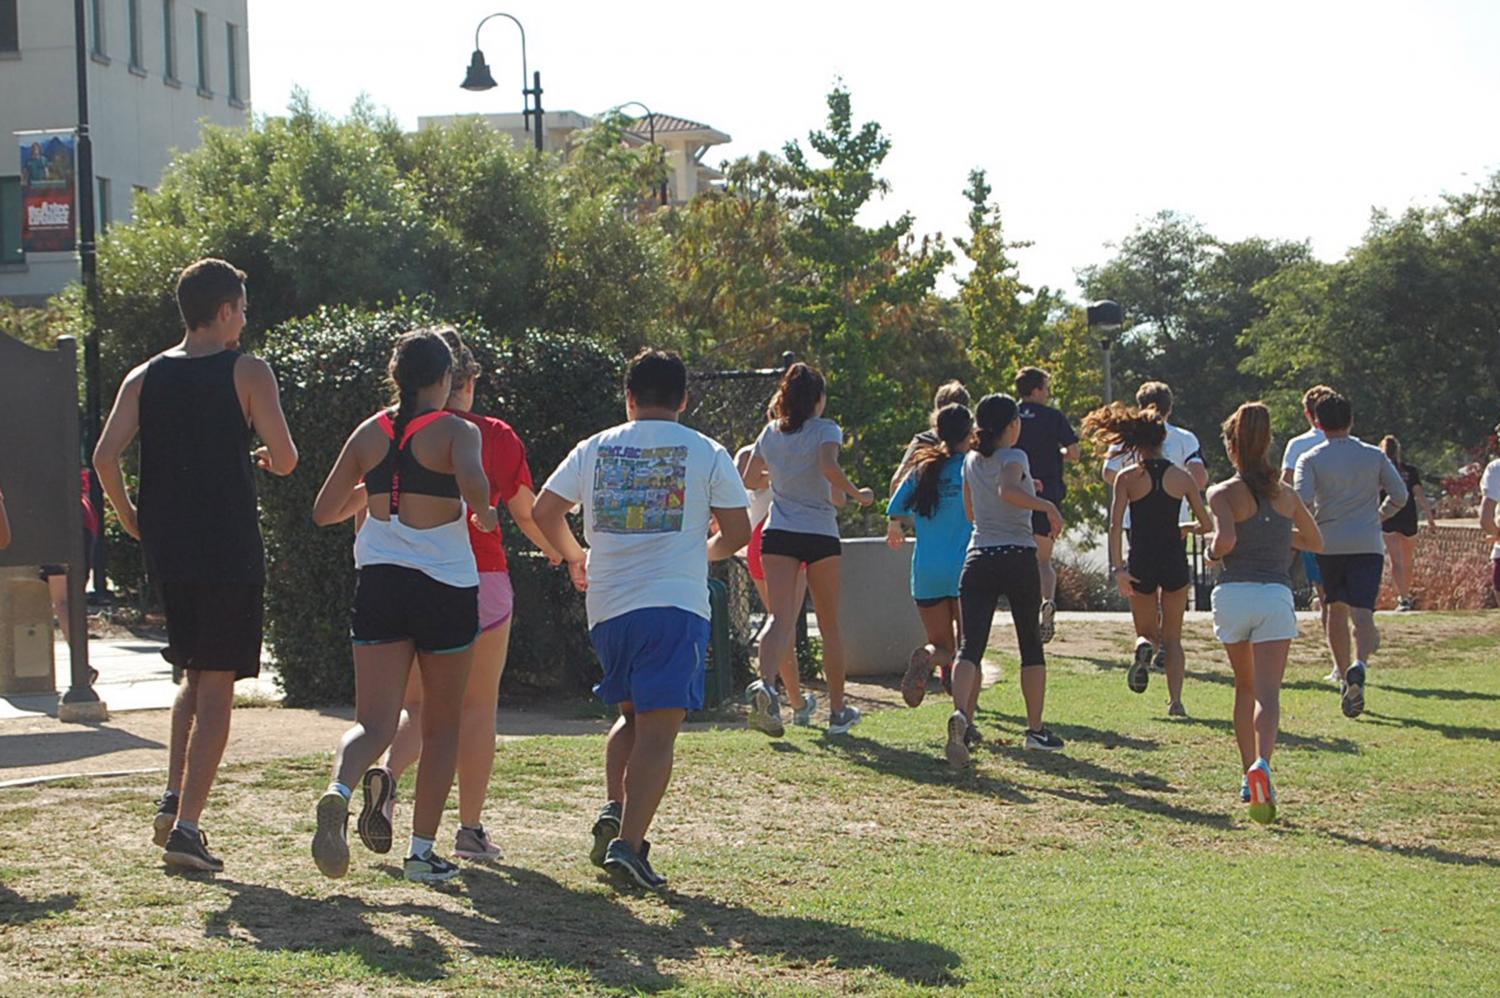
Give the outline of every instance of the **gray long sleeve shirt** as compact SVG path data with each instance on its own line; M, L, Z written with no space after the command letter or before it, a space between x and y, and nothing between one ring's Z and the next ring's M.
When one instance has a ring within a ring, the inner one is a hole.
M1323 554L1384 554L1381 519L1405 506L1408 490L1400 474L1380 449L1345 435L1328 439L1297 459L1294 475L1295 490L1314 515L1324 540ZM1382 490L1388 494L1387 506L1383 508L1380 494Z

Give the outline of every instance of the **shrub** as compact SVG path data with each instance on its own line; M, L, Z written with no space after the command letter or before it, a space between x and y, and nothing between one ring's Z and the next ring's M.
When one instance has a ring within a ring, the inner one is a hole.
M1129 609L1129 604L1120 594L1116 585L1106 568L1093 566L1078 558L1055 556L1053 561L1057 574L1056 606L1063 610L1102 611L1121 611Z
M350 702L354 681L348 629L354 582L351 527L317 528L310 517L314 496L356 422L389 402L384 372L395 336L436 319L429 305L403 303L377 313L336 307L280 325L267 336L264 353L279 378L285 410L302 459L294 475L264 481L260 492L268 559L267 636L289 704L297 705ZM477 390L476 410L511 421L526 442L538 487L576 440L619 420L619 355L585 337L530 333L503 339L472 322L458 324L485 370ZM506 529L518 609L506 683L576 688L585 684L595 666L583 621L582 599L568 584L566 573L518 554L531 547L510 525Z

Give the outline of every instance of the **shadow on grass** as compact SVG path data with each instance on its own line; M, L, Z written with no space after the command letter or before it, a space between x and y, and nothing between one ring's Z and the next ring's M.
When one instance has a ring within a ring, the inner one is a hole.
M1440 734L1449 739L1466 739L1500 741L1500 729L1473 726L1453 725L1382 714L1366 710L1362 716L1368 723L1373 722L1383 726L1408 727L1429 731Z
M1453 865L1500 867L1500 858L1464 853L1428 846L1410 846L1393 844L1336 831L1325 831L1321 833L1332 839L1351 845L1362 846L1382 852L1422 859Z
M1440 688L1414 688L1393 686L1382 683L1378 687L1386 691L1421 698L1454 701L1472 700L1500 702L1500 694Z
M94 757L128 750L149 748L158 749L167 747L162 743L102 724L69 725L66 730L0 735L0 774L7 770L49 765Z
M1352 754L1358 754L1359 748L1355 742L1347 738L1298 735L1281 728L1277 734L1277 745L1281 747ZM1174 723L1201 726L1211 728L1233 736L1233 723L1230 719L1189 716L1174 719Z
M863 766L884 774L919 783L945 787L1020 804L1032 803L1032 799L1019 791L1014 785L976 772L971 768L960 770L951 768L941 754L941 743L935 734L933 752L918 751L850 734L824 738L818 743L820 747L856 765ZM983 746L973 749L979 752Z
M1281 690L1310 691L1322 691L1334 696L1338 693L1337 687L1325 681L1317 680L1284 680L1281 686ZM1185 670L1185 679L1227 686L1234 686L1234 679L1232 673L1212 672L1197 670Z
M931 942L871 932L814 918L775 915L696 895L666 892L660 900L678 915L673 920L645 921L608 894L574 889L531 869L466 866L458 893L472 905L471 911L424 903L373 904L354 897L303 898L277 888L218 879L211 882L231 893L230 905L210 917L205 934L212 938L248 939L261 950L351 954L375 970L421 983L445 979L454 955L424 930L402 928L409 942L401 945L374 930L372 922L388 916L420 919L459 940L469 956L549 963L586 973L601 986L652 992L681 986L683 982L659 966L664 961L692 962L708 950L742 951L795 964L830 964L843 970L875 970L910 984L949 985L963 982L955 976L961 960L955 952Z
M18 926L74 909L79 899L76 894L59 894L35 900L28 899L0 882L0 926Z
M1125 748L1141 751L1156 751L1161 745L1156 739L1134 736L1115 731L1095 728L1087 725L1047 722L1046 726L1067 742L1076 741L1096 743L1106 749ZM1024 729L1027 721L1023 715L1011 715L999 710L981 705L976 712L977 720L985 720L995 723L1004 722Z

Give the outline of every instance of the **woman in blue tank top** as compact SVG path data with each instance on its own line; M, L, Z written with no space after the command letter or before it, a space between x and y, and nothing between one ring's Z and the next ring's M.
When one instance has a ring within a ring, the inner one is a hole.
M1181 637L1191 578L1187 557L1184 529L1206 533L1212 526L1198 488L1190 474L1162 456L1167 434L1166 421L1153 406L1138 410L1117 402L1093 411L1082 421L1085 432L1105 452L1130 454L1135 463L1118 473L1113 484L1108 547L1111 571L1121 594L1128 600L1137 636L1134 657L1127 671L1127 685L1134 693L1143 693L1148 686L1150 665L1156 652L1152 639L1161 640L1169 691L1168 716L1187 716L1181 699L1186 663ZM1185 526L1178 522L1184 497L1197 518L1197 524ZM1130 520L1128 561L1122 557L1122 538L1127 508Z
M1264 823L1275 820L1276 796L1271 783L1270 762L1279 729L1279 693L1292 639L1298 634L1289 573L1294 550L1317 553L1324 544L1316 522L1294 490L1283 485L1270 461L1271 425L1268 409L1261 403L1245 403L1222 425L1227 453L1238 473L1209 489L1209 504L1217 528L1207 541L1209 555L1223 564L1212 598L1216 636L1225 646L1235 679L1233 725L1244 771L1240 794L1254 820Z

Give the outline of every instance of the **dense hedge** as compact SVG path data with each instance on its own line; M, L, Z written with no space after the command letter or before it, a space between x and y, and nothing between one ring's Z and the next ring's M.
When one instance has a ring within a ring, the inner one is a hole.
M268 557L267 636L289 704L348 703L353 697L353 674L348 628L353 591L352 531L349 525L320 530L311 520L312 501L355 423L389 401L385 370L393 340L403 332L435 320L429 308L404 304L378 312L333 307L279 326L267 336L262 353L278 375L286 414L302 458L294 475L261 483L261 502ZM617 353L582 335L527 333L507 340L471 323L458 323L485 371L477 391L476 411L507 419L526 441L538 487L576 440L622 419L618 384L623 361ZM575 689L587 684L598 667L588 644L581 597L570 589L565 572L524 554L531 544L502 516L516 590L517 611L505 683Z

